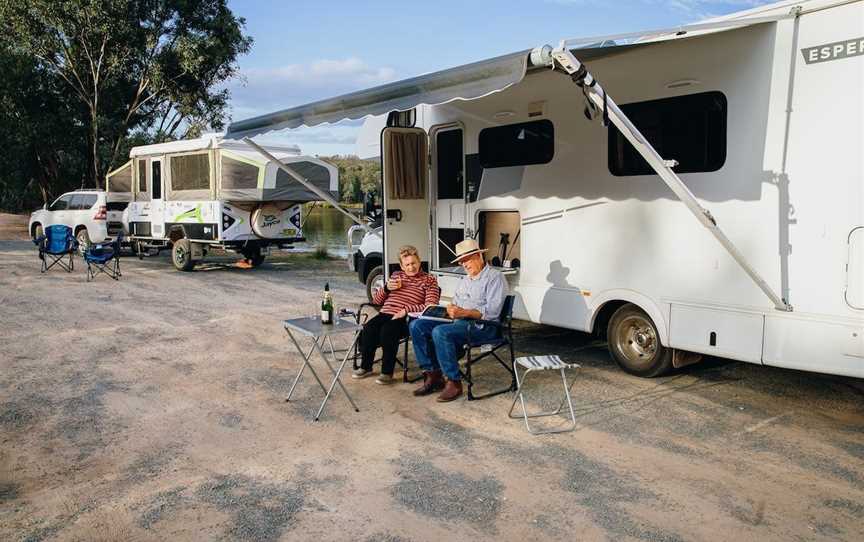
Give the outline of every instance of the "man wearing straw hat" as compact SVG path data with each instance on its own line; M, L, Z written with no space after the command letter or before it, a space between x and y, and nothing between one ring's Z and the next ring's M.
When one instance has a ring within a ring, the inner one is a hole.
M471 320L493 320L498 318L507 294L507 284L502 273L487 265L483 256L487 249L480 249L476 240L466 239L456 245L456 258L452 263L460 263L467 273L457 287L452 302L447 308L448 317L454 320L450 323L426 319L417 319L411 322L409 329L418 363L424 371L424 383L412 393L416 396L425 396L444 388L436 401L449 402L462 395L461 374L458 363L461 348L465 345L470 325L472 338L482 341L494 338L496 331L492 326L476 323Z

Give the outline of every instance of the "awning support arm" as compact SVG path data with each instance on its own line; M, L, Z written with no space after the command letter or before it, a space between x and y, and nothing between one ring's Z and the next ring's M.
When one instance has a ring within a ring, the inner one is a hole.
M716 221L709 211L701 206L687 187L671 168L676 162L664 160L600 85L568 48L563 43L551 52L552 61L551 66L555 69L560 69L567 73L576 84L580 86L597 108L605 110L609 119L647 162L704 227L708 229L732 257L772 302L777 310L792 312L793 307L778 295L749 263L744 256L718 226Z
M368 233L373 233L372 228L361 219L343 208L338 201L329 194L321 190L311 182L300 175L250 138L246 136L242 141L245 143L290 176L295 180L314 193L323 200L329 203L335 208L360 226Z

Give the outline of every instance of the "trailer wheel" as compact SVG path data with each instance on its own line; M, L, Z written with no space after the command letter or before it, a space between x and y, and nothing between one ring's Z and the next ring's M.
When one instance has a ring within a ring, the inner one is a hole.
M366 277L366 291L369 302L372 302L374 291L384 286L383 266L375 266Z
M248 254L244 254L244 256L249 262L252 268L256 268L260 266L264 262L266 255L262 253L258 252L259 253Z
M628 303L616 310L609 322L607 330L608 347L611 354L620 367L625 371L631 374L642 377L656 377L668 372L672 367L672 349L664 347L660 342L656 326L649 316L638 306Z
M177 270L186 272L194 270L194 260L192 260L191 242L186 239L179 239L174 241L172 251L172 263Z

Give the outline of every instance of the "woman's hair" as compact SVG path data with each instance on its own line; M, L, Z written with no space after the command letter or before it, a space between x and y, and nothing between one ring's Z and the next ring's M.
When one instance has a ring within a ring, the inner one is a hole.
M417 248L411 245L404 245L399 248L399 259L400 263L404 257L410 256L414 256L420 259Z

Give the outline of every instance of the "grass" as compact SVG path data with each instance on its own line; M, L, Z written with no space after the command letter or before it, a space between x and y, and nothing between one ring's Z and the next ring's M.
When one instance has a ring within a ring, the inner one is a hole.
M312 254L312 259L323 260L327 260L331 259L327 246L318 245Z

